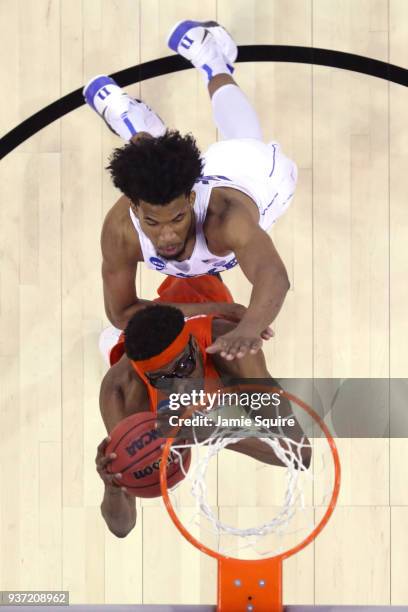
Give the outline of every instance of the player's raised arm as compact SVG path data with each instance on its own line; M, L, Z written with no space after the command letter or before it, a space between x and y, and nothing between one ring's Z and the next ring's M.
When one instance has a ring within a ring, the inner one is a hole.
M249 353L256 353L262 347L262 338L269 339L274 334L268 326L274 321L280 310L290 285L285 267L268 234L261 228L247 209L243 207L231 207L225 215L224 221L219 228L219 234L224 246L235 253L237 259L245 275L253 286L249 307L237 327L231 332L220 337L206 351L210 353L219 353L228 359L240 358Z
M113 479L120 480L121 475L108 472L107 465L115 459L115 454L106 455L105 451L110 440L108 435L97 447L97 454L95 459L96 469L104 484L104 496L101 505L101 513L110 531L119 538L126 537L136 524L136 510L135 497L128 494L125 487L116 486ZM102 383L100 393L100 408L103 419L108 432L112 430L115 424L123 418L124 408L124 399L120 392L112 383L112 371L109 370Z
M97 471L105 485L104 496L101 505L101 513L110 531L119 538L126 537L130 531L134 528L136 521L136 511L135 498L129 495L120 487L113 484L113 478L119 476L108 473L107 468L108 464L115 459L114 453L107 457L103 454L110 439L105 438L98 446L96 459L95 459Z
M114 326L123 330L128 320L141 305L136 292L135 281L138 261L143 261L136 235L131 242L126 234L126 215L128 215L128 205L122 197L109 212L104 221L101 237L103 289L106 315Z

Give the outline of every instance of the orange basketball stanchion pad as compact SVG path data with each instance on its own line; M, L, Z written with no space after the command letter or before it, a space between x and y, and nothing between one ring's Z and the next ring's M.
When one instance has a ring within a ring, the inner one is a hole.
M282 612L282 558L274 557L266 559L251 561L222 558L218 560L218 594L217 611L222 612L250 611L252 607L257 612Z

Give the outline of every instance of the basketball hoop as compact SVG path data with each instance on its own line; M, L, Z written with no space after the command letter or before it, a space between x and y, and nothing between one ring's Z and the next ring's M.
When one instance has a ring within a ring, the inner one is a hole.
M322 517L309 534L298 543L283 552L265 558L248 560L226 555L212 549L201 542L192 535L180 520L175 510L168 491L165 466L173 443L182 424L174 427L164 447L160 469L160 482L162 494L166 508L173 522L182 535L194 546L202 552L217 560L218 564L218 582L217 611L222 612L282 612L282 566L284 560L299 552L314 540L323 529L333 513L339 495L341 472L339 456L335 443L326 425L318 414L304 402L290 393L279 389L279 393L297 406L315 422L323 433L328 445L334 468L334 474L332 491L328 499L327 507ZM179 421L183 421L197 411L196 406L188 409ZM269 394L275 390L268 387ZM219 445L218 450L226 446ZM300 468L292 466L292 470ZM292 519L289 515L287 522Z

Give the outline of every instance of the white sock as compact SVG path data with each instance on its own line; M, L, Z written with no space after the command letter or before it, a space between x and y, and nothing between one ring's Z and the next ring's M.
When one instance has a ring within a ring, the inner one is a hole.
M224 139L245 138L253 138L263 141L262 131L257 114L242 90L236 84L228 84L219 88L212 97L212 104L214 120L216 125Z

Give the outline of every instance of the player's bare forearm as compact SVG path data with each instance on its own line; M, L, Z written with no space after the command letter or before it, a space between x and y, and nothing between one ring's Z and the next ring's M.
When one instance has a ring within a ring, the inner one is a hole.
M249 305L247 311L241 321L240 325L241 329L246 328L254 330L260 334L274 321L280 311L290 286L288 277L285 268L275 270L270 267L265 265L256 270L253 281L253 287Z
M112 324L119 329L124 330L128 322L135 313L149 305L153 304L153 302L146 300L138 300L134 303L129 306L122 309L115 308L109 307L105 299L105 310L108 318Z
M268 234L262 229L258 225L247 211L241 211L236 214L231 213L230 217L222 226L223 233L218 237L224 240L224 246L234 252L241 269L253 287L249 306L246 313L236 328L232 331L217 339L206 351L212 354L218 353L227 360L240 359L249 353L253 354L260 350L263 340L268 340L273 337L274 333L270 325L279 313L287 292L290 286L286 269Z
M111 532L118 537L126 537L136 524L136 514L135 501L125 492L120 487L106 486L103 500L101 506L102 515L105 520L108 527Z
M290 285L285 266L270 237L249 214L247 210L230 214L222 228L225 234L225 246L229 246L236 256L239 265L252 286L252 290L249 307L239 327L257 331L259 334L271 324L279 313Z
M270 325L279 312L290 285L286 274L274 273L269 269L265 268L252 275L253 287L250 304L245 314L234 330L218 338L211 346L207 347L206 351L211 354L220 353L222 357L228 360L243 358L248 353L256 353L262 347L262 340L268 340L275 335Z

